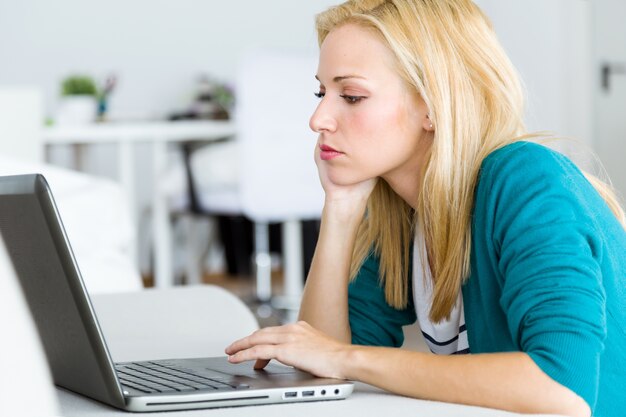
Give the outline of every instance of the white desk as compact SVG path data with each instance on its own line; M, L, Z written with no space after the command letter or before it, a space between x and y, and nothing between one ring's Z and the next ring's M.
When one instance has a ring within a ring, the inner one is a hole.
M140 293L123 295L105 294L94 297L94 304L114 360L136 359L139 351L143 353L143 359L168 357L164 349L179 357L197 357L198 352L206 351L210 354L223 351L226 342L219 337L210 337L206 327L211 327L211 320L223 321L214 317L208 320L205 314L210 312L211 306L206 302L211 288L199 288L194 293L190 288L178 287L153 293L160 301L146 302L146 297ZM238 416L273 417L285 415L292 416L335 416L339 417L400 415L425 417L456 416L471 417L522 416L517 414L482 408L413 399L390 394L368 385L357 383L355 391L348 399L337 401L273 405L174 412L159 412L157 416ZM57 389L62 415L67 417L76 416L84 417L101 416L130 416L127 412L121 411L61 389ZM147 339L125 335L124 327L129 316L137 326L139 320L146 320L146 328L151 328L157 320L162 330L151 333L152 337ZM183 326L188 329L198 329L205 335L198 338L198 332L184 332ZM170 343L171 335L178 337L176 346ZM134 296L140 301L135 304L128 297ZM161 338L163 344L155 343L155 337ZM188 314L196 310L199 314Z
M125 189L129 201L134 204L135 198L135 181L133 171L134 162L133 147L136 143L151 143L152 149L154 186L152 192L152 226L155 250L154 259L155 286L162 288L171 286L173 282L171 235L166 197L159 188L159 178L162 178L167 168L167 143L197 140L208 141L232 137L235 133L235 124L229 121L188 121L164 122L126 122L93 124L78 126L58 126L48 127L43 130L43 142L47 145L83 145L109 143L117 146L119 161L119 179ZM131 213L135 215L136 211L133 205ZM134 258L138 259L135 252Z

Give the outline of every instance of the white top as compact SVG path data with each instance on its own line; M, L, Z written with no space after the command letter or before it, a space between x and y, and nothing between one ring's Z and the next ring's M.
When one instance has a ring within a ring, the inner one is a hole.
M430 267L422 261L427 261L427 255L424 236L422 230L418 228L415 238L413 254L413 291L414 303L418 322L426 343L431 351L436 354L461 354L470 353L465 323L462 294L459 292L456 304L450 315L450 319L437 323L431 322L429 318L433 296L433 285Z

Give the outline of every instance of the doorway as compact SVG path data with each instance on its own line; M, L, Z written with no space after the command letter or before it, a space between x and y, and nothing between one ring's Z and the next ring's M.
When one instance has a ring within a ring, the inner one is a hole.
M594 65L596 73L594 89L594 147L608 174L620 196L623 204L626 197L626 24L626 2L619 0L594 0L592 4L593 10L593 39Z

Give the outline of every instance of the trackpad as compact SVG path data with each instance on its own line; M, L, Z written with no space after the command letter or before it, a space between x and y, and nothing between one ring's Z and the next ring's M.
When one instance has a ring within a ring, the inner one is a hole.
M181 359L180 360L160 361L161 362L168 362L168 366L174 366L188 370L208 378L221 379L236 377L245 377L257 379L266 379L270 378L274 375L286 375L290 374L311 377L308 374L298 371L293 368L277 364L271 363L263 370L253 370L254 362L252 361L239 364L232 364L228 362L226 357L215 358Z
M254 370L253 366L255 362L249 362L238 364L233 364L226 362L221 363L215 363L206 368L207 371L212 371L231 376L243 376L258 379L266 379L274 375L296 374L300 373L293 368L270 363L262 370Z

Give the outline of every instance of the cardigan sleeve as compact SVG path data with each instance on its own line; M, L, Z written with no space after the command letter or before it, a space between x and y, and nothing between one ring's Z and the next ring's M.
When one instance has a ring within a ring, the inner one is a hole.
M383 288L380 284L379 273L379 260L371 253L365 260L356 277L349 285L348 295L349 320L352 336L352 344L378 346L399 347L403 344L404 338L402 326L414 323L416 319L416 315L413 303L411 287L411 279L409 279L409 302L406 308L399 310L392 307L386 302Z
M491 178L491 193L494 203L494 244L499 254L497 266L503 279L500 305L506 315L512 339L550 377L579 395L594 409L598 395L600 359L606 335L606 301L599 262L603 255L600 231L596 219L607 215L608 208L573 163L561 155L536 144L527 143L510 151L501 153L488 168L497 174L487 176Z

